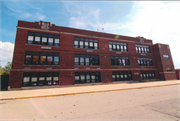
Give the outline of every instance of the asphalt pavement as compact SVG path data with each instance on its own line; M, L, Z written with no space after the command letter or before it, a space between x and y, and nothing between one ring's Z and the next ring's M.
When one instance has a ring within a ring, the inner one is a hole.
M113 91L98 93L79 94L75 95L61 96L48 97L36 98L32 98L16 100L0 100L0 120L3 121L180 121L180 84L176 85L172 85L156 87L145 88L128 90L117 91Z

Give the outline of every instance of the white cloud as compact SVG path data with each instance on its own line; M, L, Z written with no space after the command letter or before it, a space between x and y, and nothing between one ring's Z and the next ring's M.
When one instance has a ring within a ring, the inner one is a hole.
M152 39L154 43L158 43L169 44L170 46L172 57L174 62L175 68L180 68L179 61L179 44L180 46L179 40L180 32L179 34L180 9L179 2L160 2L155 1L153 2L135 2L135 3L132 8L131 12L127 17L132 20L131 21L125 24L123 28L123 29L127 29L131 31L129 31L124 33L125 35L136 36L144 36L145 38Z
M72 27L84 29L87 29L92 28L93 30L97 30L95 29L99 28L100 24L99 23L99 15L100 9L95 9L97 10L91 10L87 13L89 14L85 14L83 11L83 10L78 11L74 12L77 14L75 15L73 15L69 20L70 25L68 26Z
M12 62L12 58L14 49L14 44L13 44L9 42L4 42L0 41L0 55L1 65L3 66L7 64L7 61Z
M31 18L31 19L35 19L36 21L36 19L41 20L43 20L47 17L39 13L34 14L30 14L28 11L27 13L23 13L23 16L22 17L26 19Z
M135 37L138 36L142 36L148 39L152 39L154 43L158 43L169 44L170 46L172 57L174 62L175 68L180 68L179 60L179 47L180 45L179 40L180 32L179 34L180 9L179 2L177 1L170 2L168 1L163 2L159 1L152 1L142 2L138 1L140 2L134 2L129 14L128 14L123 18L120 19L121 21L114 23L109 22L103 23L104 31L110 33ZM86 11L86 7L82 6L81 7L76 9L71 12L71 18L69 19L71 28L72 27L74 27L82 29L95 30L95 31L98 29L102 31L101 29L102 27L101 18L99 18L100 14L100 12L104 12L100 8L96 8L88 9L88 12L83 12ZM71 9L68 11L72 11ZM111 17L110 15L107 17ZM74 13L79 13L77 14Z
M14 0L10 0L12 1L3 1L8 9L9 10L4 11L6 12L6 14L17 17L23 19L32 19L39 20L43 20L47 17L44 15L43 14L42 9L39 7L35 7L37 6L32 5L27 1L21 0L23 1Z

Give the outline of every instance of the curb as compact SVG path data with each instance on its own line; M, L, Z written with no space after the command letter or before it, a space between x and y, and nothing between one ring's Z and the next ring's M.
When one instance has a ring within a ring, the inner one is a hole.
M72 93L60 94L49 95L37 96L22 97L10 98L8 98L0 99L0 101L7 100L14 100L23 99L36 98L51 97L64 96L73 95L86 94L97 93L108 92L117 91L130 90L139 89L148 88L157 87L168 86L175 85L179 85L180 83L175 83L177 84L173 84L159 85L151 86L141 87L131 88L119 89L105 90L97 91L83 92Z

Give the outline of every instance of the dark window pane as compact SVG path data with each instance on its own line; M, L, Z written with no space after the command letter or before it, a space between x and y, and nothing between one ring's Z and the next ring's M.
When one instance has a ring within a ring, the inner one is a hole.
M31 64L32 56L33 55L26 55L25 60L25 64Z
M28 36L28 44L33 44L33 42L34 36Z
M86 73L86 83L90 83L90 73Z
M124 46L124 50L126 53L127 49L127 46L125 44Z
M139 51L137 46L136 49L137 54Z
M38 64L39 62L39 56L33 56L33 64Z
M49 46L53 46L53 38L48 38L48 44Z
M54 57L54 65L59 65L59 57L55 56Z
M55 46L59 46L59 39L55 38L54 45Z
M98 43L94 43L94 49L98 49Z
M52 85L52 74L47 74L46 81L46 85Z
M77 48L78 48L78 41L74 41L74 47Z
M80 65L84 65L84 58L81 57L80 60Z
M40 59L40 63L41 65L45 65L46 63L46 56L41 56Z
M75 65L79 65L79 58L77 57L75 57L74 62L75 60Z
M80 74L80 81L81 83L85 83L85 75L84 74Z
M85 42L85 48L89 49L87 48L89 48L89 43L87 42Z
M117 45L117 49L119 52L120 48L120 45Z
M23 80L23 86L30 86L30 75L26 74L28 75L24 75Z
M93 72L91 75L91 82L94 83L95 81L95 74Z
M94 49L93 42L89 42L89 48Z
M58 85L59 83L59 76L53 76L53 85Z
M35 40L34 43L36 44L40 44L40 37L39 36L35 36Z
M40 42L44 45L47 45L47 37L42 37L42 42Z
M53 60L52 56L47 56L47 63L48 65L52 65L53 64Z
M80 41L80 48L84 48L84 44L83 41Z
M86 65L89 65L89 58L85 58L85 61Z
M112 44L109 44L109 49L112 50Z

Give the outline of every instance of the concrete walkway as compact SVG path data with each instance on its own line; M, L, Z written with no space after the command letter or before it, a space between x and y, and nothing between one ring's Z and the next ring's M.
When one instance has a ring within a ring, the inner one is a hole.
M0 100L9 100L18 99L35 98L44 97L61 96L71 95L82 94L93 93L104 92L115 91L126 90L137 89L155 87L172 85L176 85L180 84L180 80L169 80L167 81L159 81L153 82L135 83L128 83L110 84L96 85L80 86L76 86L57 88L40 89L28 90L24 90L6 91L1 91L0 94Z

